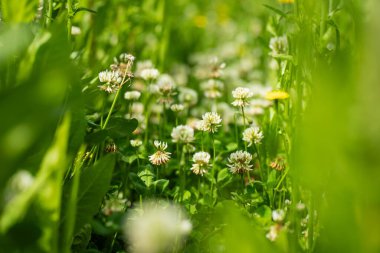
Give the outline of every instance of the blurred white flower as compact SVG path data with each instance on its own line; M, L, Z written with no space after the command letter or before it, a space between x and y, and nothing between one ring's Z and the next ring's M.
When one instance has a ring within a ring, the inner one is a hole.
M232 103L233 106L240 107L244 107L248 105L249 105L249 100L253 95L249 88L239 87L232 91L232 95L235 99Z
M130 143L132 147L138 147L142 145L142 141L138 139L134 139L136 140L130 140Z
M9 180L5 187L3 197L4 195L4 197L3 201L6 203L10 201L19 194L29 189L33 184L35 179L32 174L28 171L24 170L19 170L21 171L16 172Z
M146 68L148 69L143 69L140 74L140 77L145 80L148 81L154 80L158 78L159 74L160 74L158 70L154 68Z
M190 127L185 125L180 125L172 129L171 136L174 143L189 143L193 141L194 141L194 132L193 128Z
M172 98L175 94L176 96L176 86L172 77L166 74L164 74L159 77L157 82L158 94L162 95L161 96L159 100L160 103L168 103L172 102L173 98Z
M270 241L274 241L276 240L281 229L281 226L278 224L274 224L276 225L272 225L269 229L268 233L266 234L266 238L270 240Z
M174 104L170 106L170 109L174 112L180 112L184 110L185 109L184 105L180 104Z
M280 37L275 37L271 38L269 43L269 47L274 55L283 54L287 54L288 52L288 41L286 35L284 35Z
M218 98L222 96L222 91L224 86L222 82L218 80L214 79L211 79L201 84L201 87L204 92L205 97L215 99L213 98Z
M192 223L187 219L185 214L179 206L165 202L151 202L142 203L142 209L133 209L128 213L123 226L125 238L129 245L129 250L133 253L154 253L171 252L175 249L178 250L186 237L192 230Z
M246 129L245 129L243 133L243 137L242 140L248 143L248 146L250 146L253 144L260 144L264 136L260 129L257 127L250 127Z
M285 219L285 215L286 215L285 211L281 209L276 209L278 210L273 210L272 213L272 217L273 221L277 222L281 222Z
M196 91L192 89L183 87L182 87L178 90L180 91L178 97L179 101L183 104L185 104L189 106L191 106L195 105L198 101L198 95Z
M138 100L140 98L141 94L139 91L129 91L124 94L124 98L127 100Z

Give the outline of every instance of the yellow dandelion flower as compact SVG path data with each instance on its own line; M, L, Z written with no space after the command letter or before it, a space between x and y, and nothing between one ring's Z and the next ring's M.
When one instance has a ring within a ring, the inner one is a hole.
M277 0L280 2L278 3L285 4L291 4L295 2L295 0Z
M279 90L273 90L275 91L271 91L266 94L266 99L271 100L281 100L289 98L289 94L287 92Z

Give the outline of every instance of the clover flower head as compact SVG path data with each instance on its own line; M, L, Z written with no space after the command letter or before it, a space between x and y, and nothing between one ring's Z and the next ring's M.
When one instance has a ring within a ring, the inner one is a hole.
M203 131L214 133L217 132L218 129L221 125L222 120L220 116L220 115L215 112L206 112L202 117L202 119L203 123L198 123L202 125L200 125L200 129Z
M246 129L245 129L243 133L243 137L242 140L248 143L248 146L250 146L253 144L260 144L264 136L263 135L262 131L257 127L250 127Z
M172 104L170 107L170 109L174 112L180 112L184 110L185 109L184 105L180 104Z
M286 214L284 210L282 209L276 209L278 210L273 210L272 213L272 217L273 221L278 222L282 222L285 218Z
M227 164L227 165L232 173L234 174L238 173L242 174L250 170L251 170L252 165L250 165L250 163L252 159L252 155L245 151L243 151L239 150L231 154L229 158L228 159L229 164Z
M121 62L126 63L131 63L129 62L133 63L135 61L135 57L131 54L127 53L124 53L120 54L119 58Z
M170 159L170 157L171 153L165 151L167 148L167 143L156 140L154 141L154 145L157 150L155 153L150 156L149 157L149 161L154 165L163 165L167 163Z
M138 100L140 98L141 94L139 91L129 91L124 94L124 98L127 100Z
M106 71L101 71L98 76L100 81L100 82L105 83L110 83L108 84L115 83L121 83L122 79L122 78L119 74L119 73L115 71L105 70Z
M198 95L196 91L192 89L183 87L181 87L180 90L178 97L179 101L183 104L185 104L189 106L191 106L195 105L198 101Z
M132 147L138 147L142 145L142 141L138 139L133 139L135 140L130 140L130 143Z
M268 233L266 234L266 238L271 241L272 241L272 242L276 240L282 227L280 226L282 225L276 224L274 225L272 225L269 229Z
M191 168L191 171L195 174L203 176L206 172L207 174L207 168L209 167L210 155L209 153L201 151L202 152L198 152L193 155L193 162L194 162Z
M222 82L218 80L214 79L209 79L209 80L201 84L201 88L203 89L205 97L214 99L222 96L222 91L224 86Z
M179 125L172 130L171 136L174 143L189 143L193 141L194 141L194 131L191 127L184 125Z
M249 105L249 101L248 101L253 95L249 88L239 87L232 91L232 95L235 99L232 103L233 106L242 107Z
M140 208L131 209L127 214L127 216L123 225L125 240L129 242L130 248L127 252L138 253L150 253L171 252L178 249L192 229L192 225L190 221L181 207L164 201L150 201L148 202L143 202Z
M143 79L147 81L152 80L153 80L157 79L160 73L159 72L156 68L146 68L141 71L140 76Z
M275 37L271 38L269 43L269 47L274 55L283 54L287 54L288 52L288 40L286 36L285 35L280 37Z

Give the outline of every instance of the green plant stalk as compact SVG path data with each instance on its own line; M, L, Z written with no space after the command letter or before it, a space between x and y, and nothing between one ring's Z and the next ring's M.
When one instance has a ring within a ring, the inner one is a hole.
M235 139L238 146L239 144L239 135L237 123L237 118L236 120L237 116L235 112L234 118L234 122L235 134Z
M180 192L181 196L180 198L180 202L183 202L184 188L185 190L186 178L185 171L183 167L185 161L184 160L185 156L184 155L183 148L182 146L181 159L179 165L180 171L179 169L180 177Z
M53 0L47 0L48 4L48 6L46 18L46 26L49 26L52 20L53 6Z
M315 219L314 214L314 209L315 205L314 201L314 196L310 193L309 215L308 232L308 252L312 252L314 247L314 223Z
M72 21L73 13L72 4L73 6L72 0L67 0L67 28L68 40L71 41L71 35Z
M244 108L242 105L241 110L243 118L243 122L244 128L245 130L247 127L245 113ZM247 143L245 142L244 141L245 151L247 151Z
M73 235L76 219L76 211L78 193L80 180L80 175L81 169L84 163L84 159L86 147L82 146L79 151L76 158L74 166L73 175L73 183L70 192L69 199L67 207L65 211L67 215L66 214L66 219L64 222L62 238L62 243L61 245L63 253L71 253L71 247Z
M101 127L101 129L105 129L105 128L107 125L110 119L112 113L116 104L116 102L119 96L121 89L120 87L117 91L113 101L111 107L109 111L106 119L104 123Z
M162 73L165 69L165 65L167 53L168 45L169 47L170 33L170 24L169 15L167 14L168 8L168 1L166 0L162 0L160 1L161 21L161 32L160 37L161 35L159 50L159 66Z
M262 183L263 181L264 183L263 167L262 169L260 158L261 158L256 144L254 143L253 142L253 146L257 155L257 158L259 167L259 171Z

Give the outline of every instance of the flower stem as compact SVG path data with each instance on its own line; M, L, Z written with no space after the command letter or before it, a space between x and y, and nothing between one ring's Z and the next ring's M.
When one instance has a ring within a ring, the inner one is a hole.
M67 15L68 13L67 20L67 28L68 40L71 41L71 33L72 23L73 11L72 7L73 5L72 0L67 0Z
M119 96L121 89L122 88L118 89L113 101L113 102L109 111L106 119L104 123L101 127L101 129L105 129L105 128L107 125L109 121L111 115L113 111L116 104L116 102Z
M245 112L244 111L244 107L241 107L242 114L243 118L243 123L245 130L247 128L246 121ZM245 142L244 141L245 151L247 151L247 143Z
M48 0L47 3L48 1L48 6L46 18L46 26L49 26L52 20L53 4L53 0Z

